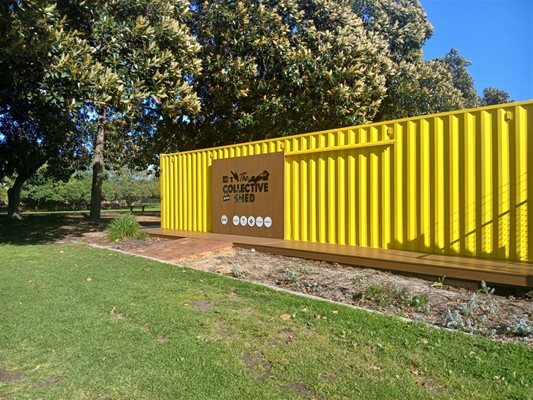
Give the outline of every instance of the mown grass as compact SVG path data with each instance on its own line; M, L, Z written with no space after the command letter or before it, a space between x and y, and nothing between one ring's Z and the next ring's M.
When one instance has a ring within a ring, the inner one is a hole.
M81 245L22 246L0 245L0 398L17 399L333 399L532 399L533 350L519 344L503 344L488 339L433 329L423 325L279 292L245 282ZM289 320L280 319L281 314L291 315Z

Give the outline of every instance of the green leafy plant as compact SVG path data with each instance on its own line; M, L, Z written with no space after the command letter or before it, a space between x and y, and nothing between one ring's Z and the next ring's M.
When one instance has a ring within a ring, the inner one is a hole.
M444 286L444 282L446 278L446 276L441 276L443 277L439 277L438 280L432 283L431 284L430 286L434 288L442 288Z
M412 307L416 307L419 311L426 311L428 308L428 299L427 295L423 294L419 294L421 295L415 295L411 297L409 301L409 305Z
M363 294L363 298L374 301L383 307L388 307L391 303L391 299L390 292L387 292L387 290L378 284L371 284L364 289Z
M428 298L426 294L412 295L407 288L400 288L390 289L377 284L371 284L364 289L361 296L364 299L373 301L383 307L387 307L393 304L400 307L413 307L420 311L428 311Z
M302 266L297 269L297 271L302 275L307 275L311 273L312 273L313 269L311 266Z
M122 239L127 237L141 240L145 240L147 236L146 232L141 231L140 226L135 217L131 214L126 214L119 218L115 219L110 223L109 228L108 238L110 241L114 241Z

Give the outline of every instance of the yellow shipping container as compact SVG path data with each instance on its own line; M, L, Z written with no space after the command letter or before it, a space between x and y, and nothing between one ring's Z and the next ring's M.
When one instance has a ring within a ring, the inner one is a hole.
M195 151L161 155L161 228L205 232L212 231L211 166L215 160L278 152L283 152L285 157L285 182L284 239L376 248L410 250L419 252L533 261L533 243L528 233L533 230L533 213L527 199L533 199L533 181L529 185L528 172L533 170L533 101L528 101L384 122Z

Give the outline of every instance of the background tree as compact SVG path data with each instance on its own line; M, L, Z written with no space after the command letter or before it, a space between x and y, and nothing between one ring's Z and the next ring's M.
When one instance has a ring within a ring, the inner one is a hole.
M427 16L418 0L351 0L350 2L353 12L362 19L366 30L385 39L389 51L389 55L396 64L403 62L418 62L421 58L422 47L431 36L434 30L427 18Z
M123 129L110 130L108 126L124 122L128 125L132 125L149 110L162 114L167 114L174 118L179 115L195 113L200 106L190 82L199 69L199 62L195 55L199 47L182 21L188 13L188 3L183 0L117 0L95 1L90 4L80 3L73 6L72 2L63 2L62 12L69 17L67 25L78 33L79 41L70 47L67 56L51 66L52 70L61 69L64 64L69 65L72 72L66 79L80 83L76 94L79 103L94 116L96 129L92 137L92 160L93 176L91 200L91 218L99 218L101 205L104 174L106 135L111 132L124 132Z
M44 165L29 179L21 192L21 201L27 206L34 209L46 209L50 210L61 209L85 210L90 203L90 191L92 179L91 171L76 171L67 181L59 180L50 173L48 165ZM106 171L107 178L103 185L103 200L110 206L114 208L128 206L135 202L159 199L160 194L159 187L159 181L155 176L155 170L133 171L124 167L114 171Z
M76 141L76 137L70 136L64 132L68 128L68 120L62 119L60 115L35 116L36 110L23 114L21 118L15 120L11 108L8 113L4 113L0 121L2 128L2 133L0 141L0 176L11 176L14 180L12 187L8 189L8 217L15 218L20 218L20 194L23 184L46 162L50 163L49 173L57 178L67 178L76 166L75 158L81 160L83 155L83 149L80 143Z
M89 171L77 171L68 181L61 186L60 193L62 204L66 204L73 209L82 210L86 210L88 205L90 204L90 192L92 177Z
M7 191L10 186L12 186L12 182L11 184L9 177L2 177L4 178L0 178L0 204L5 205L3 206L7 205L8 198L7 197Z
M488 87L483 90L483 96L481 101L481 105L485 106L509 103L515 101L510 98L510 94L507 92L496 88Z
M128 168L124 167L116 171L109 171L109 177L104 183L104 195L107 201L111 201L120 202L125 201L128 206L142 201L148 199L159 199L160 195L159 186L159 181L155 176L155 172L150 170L140 171L133 171Z
M84 151L75 133L71 100L63 94L70 92L66 86L50 85L46 83L50 65L56 59L64 56L62 47L77 40L75 35L64 30L64 21L55 8L54 2L45 0L19 1L13 0L0 3L0 96L0 178L8 176L13 178L13 185L8 191L8 216L20 219L19 203L21 186L31 176L47 161L59 167L49 170L59 174L69 174L74 163ZM60 75L66 72L60 68L55 72Z
M433 27L427 19L427 16L418 0L352 0L351 5L355 14L362 18L365 28L374 35L380 37L388 43L389 55L392 67L386 78L387 94L374 120L380 121L465 108L470 100L477 97L471 78L465 68L469 65L468 61L454 53L449 53L444 59L424 60L422 50L423 46L433 33Z
M463 108L472 108L480 106L480 99L474 87L474 80L466 68L472 64L464 57L459 55L459 51L453 48L441 59L436 59L442 62L449 71L451 75L453 86L460 91L463 99Z
M24 187L21 191L21 199L25 206L34 209L50 208L64 203L62 194L62 190L65 183L60 180L50 178L46 171L47 169L45 164L29 179Z
M238 142L326 128L335 125L352 125L371 121L378 109L385 92L385 74L388 69L388 61L384 54L387 44L368 35L360 19L354 17L347 2L324 0L313 1L291 0L248 1L244 2L228 0L215 2L199 0L192 2L191 29L201 46L202 73L196 80L202 110L197 116L176 121L172 128L178 133L171 140L182 144L180 150Z

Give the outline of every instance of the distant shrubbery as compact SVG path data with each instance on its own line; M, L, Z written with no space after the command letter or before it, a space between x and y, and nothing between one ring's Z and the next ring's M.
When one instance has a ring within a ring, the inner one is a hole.
M82 171L75 174L66 182L51 179L47 177L45 168L43 168L25 185L21 193L21 202L25 208L45 210L86 210L90 202L92 176L90 172ZM159 180L152 171L132 172L124 168L117 171L108 171L103 186L103 208L118 208L128 206L136 202L140 202L144 199L159 199ZM0 203L7 203L7 189L0 188Z
M7 205L8 200L7 193L8 187L3 183L5 182L0 181L0 207Z

